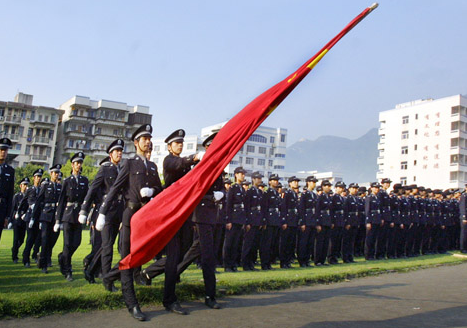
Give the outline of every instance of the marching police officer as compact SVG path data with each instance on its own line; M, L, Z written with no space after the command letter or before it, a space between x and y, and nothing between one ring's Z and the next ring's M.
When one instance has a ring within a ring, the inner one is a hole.
M125 208L122 217L122 224L120 233L121 251L122 258L126 257L130 252L130 224L132 216L152 198L162 191L162 187L159 176L156 164L146 159L145 154L150 146L151 140L152 128L150 124L145 124L136 130L132 136L133 141L136 149L136 154L127 160L123 161L119 172L115 182L110 189L100 208L99 216L95 225L101 225L107 221L107 215L121 192L126 199ZM142 321L146 320L146 316L141 311L136 296L133 283L133 269L129 269L120 271L123 298L130 313L135 319ZM105 276L103 283L107 283Z
M32 220L40 222L41 242L41 249L38 266L42 271L44 273L48 273L47 269L48 261L51 257L52 250L53 226L55 222L55 216L56 208L61 191L61 185L57 182L59 173L61 169L61 164L56 164L50 168L50 181L45 183L41 188L32 213Z
M280 263L280 267L286 269L291 267L295 250L298 223L299 219L298 211L299 201L298 196L299 190L298 186L300 179L295 176L293 176L288 179L290 189L287 189L284 194L281 209L281 217L285 219L282 228L280 235L280 249L279 253Z
M27 225L27 235L26 244L23 253L23 263L25 267L30 268L30 262L31 250L33 250L32 258L37 261L37 254L39 250L41 237L39 227L39 222L32 217L32 212L35 206L41 187L41 181L43 174L43 169L39 168L33 174L33 186L29 187L24 198L22 200L19 206L20 210L20 216L23 218Z
M80 174L85 156L83 152L78 152L71 157L72 174L64 180L58 202L55 219L54 231L59 231L61 222L63 225L63 237L64 241L63 250L58 256L61 273L65 276L66 280L71 282L73 280L72 275L72 270L71 259L74 253L81 243L82 225L78 220L80 209L88 190L88 179Z
M6 138L1 138L0 141L0 241L3 228L7 227L9 219L8 216L11 211L12 200L14 193L14 178L15 170L11 166L6 163L8 152L12 144L10 139Z
M121 139L116 139L107 148L108 157L102 162L94 180L90 187L82 206L80 213L81 222L86 220L94 202L94 212L98 212L101 204L102 200L106 198L119 173L121 160L125 142ZM92 283L99 266L99 261L103 277L110 271L113 257L113 246L119 231L119 226L121 222L124 209L124 204L122 195L118 195L114 202L107 213L105 222L99 222L100 225L95 224L95 229L101 232L101 246L94 256L87 269L85 269L85 277ZM104 286L110 291L117 291L111 282L110 284Z
M26 177L21 180L20 185L20 192L14 195L13 200L11 212L9 216L14 230L14 234L12 252L12 259L15 264L18 263L18 252L21 245L23 244L26 232L26 224L20 217L19 212L19 206L25 194L29 184L29 178Z
M279 235L280 227L283 223L280 216L281 197L277 189L279 182L279 177L276 173L269 176L269 187L263 195L263 203L262 205L263 215L266 219L266 227L263 231L260 246L260 252L261 266L262 270L272 270L272 261L275 248L274 245L279 239Z
M317 180L315 176L308 176L306 179L306 190L301 195L299 205L299 213L300 217L299 222L300 229L298 235L297 257L299 262L300 267L310 267L310 259L314 252L315 235L316 235L317 218L316 207L318 197L314 191Z

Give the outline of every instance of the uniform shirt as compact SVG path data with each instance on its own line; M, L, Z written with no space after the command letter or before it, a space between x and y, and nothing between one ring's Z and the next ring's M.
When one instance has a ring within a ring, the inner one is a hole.
M286 222L281 220L280 211L282 199L277 190L273 187L269 187L265 193L264 193L262 198L263 202L262 206L263 214L266 220L266 224L270 226L274 226L276 227L280 226Z
M406 196L401 196L400 199L399 204L400 202L400 216L401 218L400 223L406 225L410 225L411 222L410 217L410 205L409 201Z
M88 190L88 181L87 177L80 175L76 176L72 175L64 180L58 202L57 210L55 215L55 219L61 222L65 222L77 224L79 223L78 220L80 209Z
M281 217L285 219L285 223L290 227L298 227L298 218L299 220L298 213L298 194L291 189L285 190L284 197L282 202L281 211Z
M380 224L382 219L381 214L381 207L380 200L377 195L371 194L366 197L365 202L365 207L366 223L376 224Z
M245 208L245 204L244 203L246 194L244 188L239 184L236 183L232 185L227 194L226 205L226 223L245 224L247 224Z
M7 164L0 164L0 220L4 221L7 217L11 211L12 201L14 194L14 184L15 172L14 168Z
M391 216L390 199L388 194L385 189L381 189L378 194L378 195L380 202L382 219L389 222L391 220Z
M163 165L163 172L165 184L165 188L169 187L172 184L181 178L192 169L190 168L195 164L194 159L195 154L187 157L180 157L176 156L171 153L164 158Z
M432 199L428 198L425 198L425 211L427 220L427 224L432 225L434 224L434 215L433 211L434 209Z
M394 194L391 194L390 197L391 218L391 220L390 222L394 222L397 226L398 225L402 224L400 206L400 200L398 196Z
M32 216L32 210L36 203L36 201L40 192L41 187L39 186L30 186L26 191L25 195L22 200L19 206L20 215L21 217L24 213L25 215L24 220L25 222L29 222Z
M322 226L324 226L331 227L332 223L331 209L332 207L332 200L328 193L323 192L322 194L318 196L317 205L318 224Z
M343 227L344 225L344 197L336 193L332 197L331 213L333 221L336 227Z
M419 222L419 215L418 202L418 198L415 197L411 195L408 198L408 199L410 203L410 215L411 223L418 224Z
M426 204L426 199L421 197L420 197L416 200L418 200L418 211L419 223L424 225L427 223Z
M162 187L156 164L143 158L136 154L132 157L122 161L122 165L115 182L110 189L106 197L101 205L99 213L106 215L111 209L112 205L119 194L122 194L126 202L126 206L132 206L134 205L141 206L148 202L149 198L142 198L140 192L143 187L153 188L154 192L153 197L162 191ZM127 222L122 222L124 225L129 226L131 217Z
M60 183L49 182L41 187L36 203L32 213L33 220L38 220L42 222L53 222L55 218L55 214L57 206L61 192L62 186Z
M461 220L467 220L467 210L466 212L467 203L466 198L467 200L467 193L463 193L460 198L459 205L459 211Z
M345 214L344 221L345 225L349 225L353 227L357 227L359 225L358 204L358 197L353 195L349 195L345 200L344 207L344 216Z
M245 197L245 205L247 221L248 221L250 225L257 226L261 226L267 223L266 222L261 208L263 192L255 186L253 186L247 190Z
M13 197L12 204L10 212L7 216L9 219L9 223L14 223L18 220L15 219L15 216L19 208L20 203L23 198L25 194L21 192L17 192ZM21 219L17 219L20 220L21 222Z
M299 207L299 225L304 225L313 227L317 225L318 221L318 217L316 209L317 205L318 196L314 192L307 189L307 190L303 192L300 198Z

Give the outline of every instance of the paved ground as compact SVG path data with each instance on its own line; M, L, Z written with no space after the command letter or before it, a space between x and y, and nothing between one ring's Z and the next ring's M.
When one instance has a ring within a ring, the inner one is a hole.
M467 264L416 271L402 274L388 274L329 285L321 285L260 294L225 298L220 301L225 308L218 310L207 309L201 302L184 303L183 306L190 310L190 315L182 316L168 313L161 307L146 307L142 309L150 316L150 321L140 323L130 317L126 310L110 311L98 311L90 313L77 313L36 318L17 319L0 321L1 328L22 327L48 328L57 327L110 327L114 328L125 327L191 327L241 328L245 327L290 328L308 327L312 328L343 327L367 328L434 327L438 328L467 327Z

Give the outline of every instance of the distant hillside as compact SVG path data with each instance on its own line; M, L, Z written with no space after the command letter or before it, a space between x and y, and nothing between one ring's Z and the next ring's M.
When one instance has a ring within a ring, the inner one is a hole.
M315 140L302 140L294 144L287 148L287 155L286 170L290 172L315 170L322 172L329 171L340 173L347 184L353 182L367 182L376 180L378 150L377 145L379 141L378 131L375 127L358 139L352 140L340 137L332 136L322 136Z

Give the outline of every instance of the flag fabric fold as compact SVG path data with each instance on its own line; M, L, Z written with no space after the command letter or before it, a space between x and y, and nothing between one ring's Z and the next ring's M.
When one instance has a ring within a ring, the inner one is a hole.
M292 74L257 97L227 123L218 133L201 161L186 175L159 194L135 214L131 220L131 245L130 254L119 262L120 269L126 269L139 266L149 261L160 252L181 227L186 220L193 211L203 196L247 140L260 125L303 79L335 44L373 10L377 7L376 3L363 11L317 53Z

